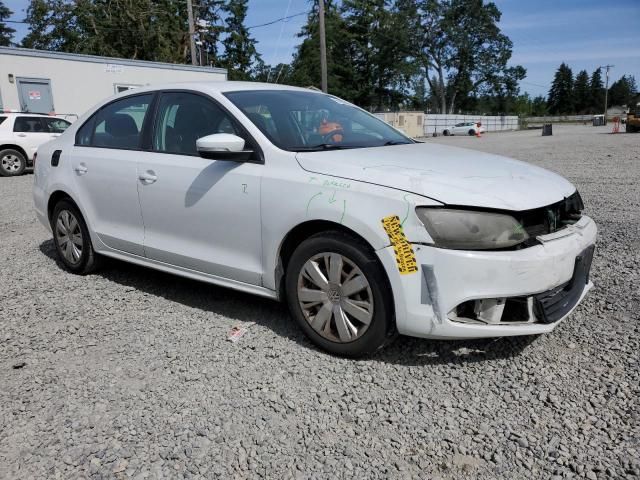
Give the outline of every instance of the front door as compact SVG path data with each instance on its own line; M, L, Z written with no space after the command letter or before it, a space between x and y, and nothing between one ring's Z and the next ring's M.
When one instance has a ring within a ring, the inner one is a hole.
M53 98L49 79L21 78L17 78L17 84L21 107L22 111L32 113L49 113L54 112Z
M85 209L87 218L93 229L104 244L114 249L142 256L144 231L138 196L138 181L137 162L141 152L143 127L153 94L142 94L123 98L104 107L95 114L93 118L83 125L78 132L75 145L69 153L63 151L63 157L70 160L80 205Z
M145 255L151 259L192 270L259 286L262 279L261 221L260 214L260 178L264 167L260 164L203 159L196 152L196 139L215 133L240 133L234 120L210 99L192 93L180 92L169 92L161 94L156 111L155 131L152 136L152 152L142 155L138 164L140 201L145 229Z

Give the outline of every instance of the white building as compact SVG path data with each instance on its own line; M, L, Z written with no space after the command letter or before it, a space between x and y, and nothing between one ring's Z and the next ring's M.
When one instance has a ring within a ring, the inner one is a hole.
M169 82L206 81L221 81L227 78L226 69L113 58L18 48L0 47L0 111L7 110L47 113L54 112L59 115L67 115L73 118L80 115L100 101L110 96L128 89L146 85Z

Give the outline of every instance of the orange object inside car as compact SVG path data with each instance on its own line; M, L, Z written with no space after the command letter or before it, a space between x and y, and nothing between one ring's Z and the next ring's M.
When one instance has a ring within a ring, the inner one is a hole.
M343 138L342 131L343 133L343 128L341 124L336 122L330 122L325 119L322 121L318 131L319 134L324 136L332 132L336 131L336 133L331 136L331 140L335 142L342 142Z

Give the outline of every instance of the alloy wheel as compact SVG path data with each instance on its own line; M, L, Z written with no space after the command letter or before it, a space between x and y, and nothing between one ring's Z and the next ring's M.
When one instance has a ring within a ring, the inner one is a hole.
M352 261L340 254L332 252L323 252L315 255L304 264L299 275L297 289L298 301L304 316L314 330L323 337L333 342L348 343L360 338L367 330L373 320L374 300L369 282L363 273Z
M22 160L16 155L9 153L2 157L1 161L2 169L9 173L14 173L19 171L22 165Z
M69 263L74 265L80 262L83 249L83 242L82 231L79 222L70 210L61 210L57 218L55 229L56 236L58 245L63 256Z

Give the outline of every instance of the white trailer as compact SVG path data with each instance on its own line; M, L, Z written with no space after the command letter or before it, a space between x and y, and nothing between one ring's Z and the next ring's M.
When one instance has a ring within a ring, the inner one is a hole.
M72 117L80 115L97 103L110 96L132 88L159 83L199 81L223 81L227 79L227 69L124 59L6 47L0 47L0 110L55 114Z

